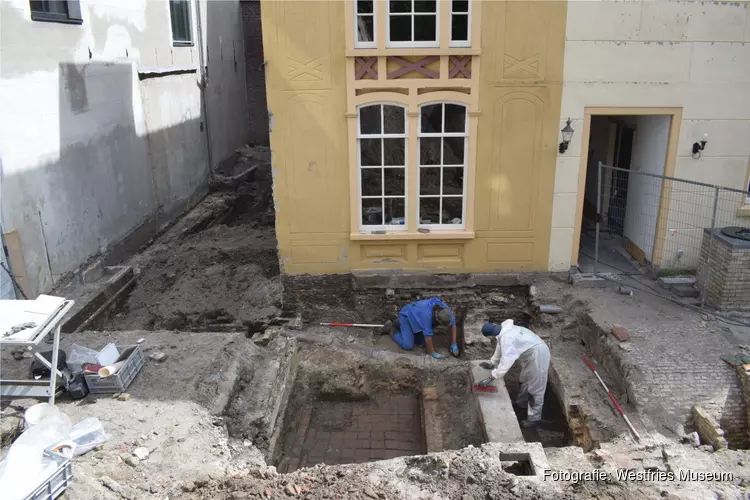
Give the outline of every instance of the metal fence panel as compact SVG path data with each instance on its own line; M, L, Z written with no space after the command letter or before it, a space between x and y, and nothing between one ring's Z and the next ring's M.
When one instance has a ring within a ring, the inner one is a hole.
M701 290L702 303L710 294L711 280L726 279L726 269L722 269L723 276L716 276L716 266L710 266L716 252L714 242L720 229L729 226L750 227L750 217L742 216L744 211L750 210L750 199L747 191L688 180L613 167L599 163L597 171L597 204L595 272L601 272L614 264L601 259L613 245L620 245L637 261L661 275L697 275L697 285ZM750 303L750 282L746 290L748 303ZM745 293L744 286L739 286L739 292Z

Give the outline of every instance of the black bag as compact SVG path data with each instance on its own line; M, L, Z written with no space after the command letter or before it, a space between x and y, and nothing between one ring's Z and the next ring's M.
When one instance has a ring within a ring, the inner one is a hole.
M81 399L87 396L89 392L83 373L78 373L71 381L68 386L68 390L70 395L72 399Z
M50 369L45 365L35 356L31 364L31 372L32 378L36 379L37 377L44 378L48 378L52 375ZM67 357L65 351L59 349L57 369L64 373L67 369L66 359ZM39 354L44 358L51 363L52 359L52 350Z

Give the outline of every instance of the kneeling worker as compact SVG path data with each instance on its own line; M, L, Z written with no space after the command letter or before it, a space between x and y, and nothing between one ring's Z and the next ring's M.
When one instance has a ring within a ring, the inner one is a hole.
M526 328L514 325L513 320L508 319L499 326L491 323L486 323L482 328L482 334L488 337L497 337L497 342L495 352L490 361L481 363L481 367L492 371L490 376L477 384L486 387L496 379L504 376L518 359L521 364L520 386L516 403L519 407L528 407L527 418L520 423L524 427L532 427L538 425L541 420L542 409L547 382L550 359L550 353L547 345L536 335Z
M437 298L430 298L406 304L399 312L399 317L395 322L387 321L381 330L381 334L391 334L393 340L405 350L412 350L415 345L425 345L427 353L437 360L444 357L435 351L432 340L436 324L450 327L451 335L450 352L456 358L459 353L456 337L456 327L455 316L448 306Z

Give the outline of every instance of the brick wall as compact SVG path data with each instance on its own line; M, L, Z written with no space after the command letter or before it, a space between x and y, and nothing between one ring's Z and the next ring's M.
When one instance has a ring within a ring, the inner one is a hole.
M249 140L253 143L259 145L269 145L269 121L266 97L266 89L261 20L261 7L260 0L242 0L241 5L242 22L245 40L245 55L247 95L250 125L250 131Z
M707 300L710 305L720 310L750 310L750 248L745 248L728 244L723 237L714 237L712 244L710 233L704 232L701 250L701 258L698 271L699 282L701 286L708 278L708 289ZM711 247L711 263L707 265L709 246Z

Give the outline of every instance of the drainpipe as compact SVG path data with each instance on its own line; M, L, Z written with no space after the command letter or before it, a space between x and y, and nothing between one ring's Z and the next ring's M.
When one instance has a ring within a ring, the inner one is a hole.
M206 97L206 87L208 83L207 67L205 62L201 6L201 0L195 0L197 21L198 41L198 46L200 70L200 80L198 84L201 93L202 111L205 118L205 126L207 145L207 154L209 166L209 172L213 167L212 152L211 145L210 122L208 114L208 109Z

